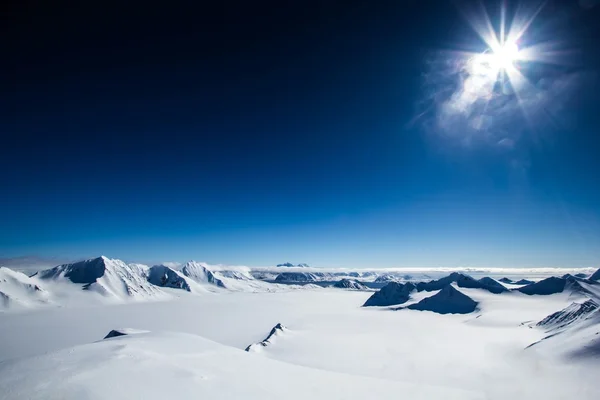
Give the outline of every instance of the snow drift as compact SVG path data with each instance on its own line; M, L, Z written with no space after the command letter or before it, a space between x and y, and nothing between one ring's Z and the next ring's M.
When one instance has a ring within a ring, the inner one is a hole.
M357 376L299 366L251 354L213 342L196 335L177 333L151 333L115 337L38 356L7 361L0 364L0 397L31 400L62 399L67 400L84 398L89 400L112 399L228 399L293 400L370 399L397 399L398 393L415 400L433 399L464 400L484 399L484 395L478 392L430 384L410 383Z

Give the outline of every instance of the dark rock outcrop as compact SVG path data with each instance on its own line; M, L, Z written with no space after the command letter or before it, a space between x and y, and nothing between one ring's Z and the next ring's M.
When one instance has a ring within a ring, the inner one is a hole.
M255 351L262 347L266 347L272 344L275 337L283 333L287 328L280 323L277 323L271 330L266 338L260 342L249 345L245 349L246 352Z

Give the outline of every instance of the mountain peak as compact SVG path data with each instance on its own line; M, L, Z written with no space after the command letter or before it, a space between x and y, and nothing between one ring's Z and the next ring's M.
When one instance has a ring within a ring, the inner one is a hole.
M465 314L470 313L476 310L478 303L466 295L455 288L451 285L447 285L436 294L430 297L428 297L415 304L413 304L407 307L408 309L424 311L430 311L441 314Z

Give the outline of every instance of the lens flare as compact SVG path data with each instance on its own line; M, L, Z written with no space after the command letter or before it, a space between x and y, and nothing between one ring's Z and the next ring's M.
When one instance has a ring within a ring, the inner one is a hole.
M464 42L463 46L469 46L471 50L442 50L436 53L429 62L429 70L424 74L427 84L423 104L429 108L420 115L428 115L430 109L435 119L423 119L428 127L432 127L447 138L455 138L465 143L473 143L480 140L488 142L516 143L517 138L526 138L542 134L542 127L560 123L559 113L564 112L567 99L578 84L578 73L572 66L575 49L568 47L568 42L558 29L551 29L561 20L560 16L542 11L546 3L542 0L536 4L518 2L518 7L509 7L507 1L500 1L493 20L487 12L491 2L465 2L465 7L461 8L466 21L483 42L478 51L473 51L477 43Z

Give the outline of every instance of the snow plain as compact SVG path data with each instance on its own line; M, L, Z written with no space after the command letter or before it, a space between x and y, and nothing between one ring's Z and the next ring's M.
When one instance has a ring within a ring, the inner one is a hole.
M479 289L457 288L479 304L475 313L442 315L431 312L387 307L361 307L373 292L309 286L258 292L218 290L193 294L180 289L161 288L162 295L154 301L106 302L64 283L52 283L65 286L63 297L44 307L26 308L0 314L0 399L105 399L149 399L182 398L230 399L276 398L349 399L410 397L416 399L599 399L600 391L596 381L600 366L597 356L575 359L562 358L560 346L578 338L568 335L568 341L542 341L549 333L534 324L577 300L570 292L546 296L529 296L515 291L495 294ZM286 327L269 346L256 353L243 351L248 345L262 341L278 322ZM150 332L102 340L105 335L115 328L129 328ZM404 307L436 294L432 292L414 293ZM585 329L599 330L595 324Z

